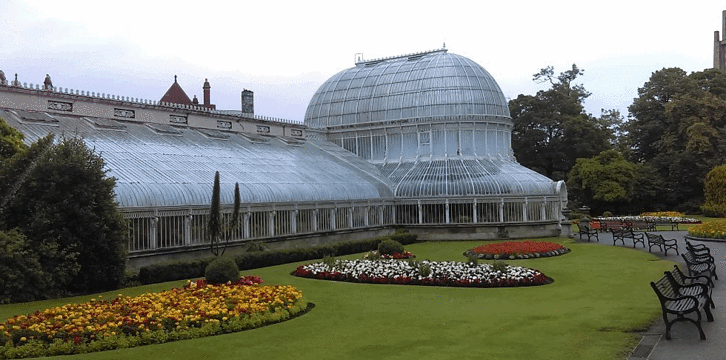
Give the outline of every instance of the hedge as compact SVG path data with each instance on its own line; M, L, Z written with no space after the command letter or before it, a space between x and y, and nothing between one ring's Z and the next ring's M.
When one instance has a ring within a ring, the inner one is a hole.
M245 270L296 262L322 258L326 255L344 255L376 250L380 242L387 239L395 240L404 245L414 243L418 236L404 231L397 231L396 233L365 240L340 242L319 246L303 248L293 248L243 253L233 257L240 270ZM216 257L207 257L198 259L160 263L142 267L139 272L138 279L142 284L148 284L187 279L204 277L205 268Z

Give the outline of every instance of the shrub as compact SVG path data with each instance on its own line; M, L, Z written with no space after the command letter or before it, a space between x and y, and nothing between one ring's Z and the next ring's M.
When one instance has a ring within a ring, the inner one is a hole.
M25 236L16 230L12 230L7 232L0 231L0 275L0 303L19 302L30 301L42 298L47 285L47 280L43 273L41 264L39 262L37 253L30 250Z
M404 253L404 246L399 242L391 239L387 239L380 242L378 247L379 254L384 255L392 255L398 253Z
M244 248L245 253L246 252L259 252L268 250L268 246L264 243L260 241L250 241Z
M613 217L613 213L609 211L605 211L602 216L605 217Z
M344 255L365 252L376 249L383 240L395 238L400 240L401 244L410 244L416 242L417 236L402 231L398 231L394 234L364 240L339 242L321 246L270 250L261 252L249 252L236 255L234 259L240 270L244 270L323 258L326 255L331 254ZM143 284L148 284L203 277L206 266L215 258L209 257L199 259L168 262L150 265L140 268L138 279Z
M205 277L208 283L213 284L220 284L239 279L239 269L235 261L229 257L220 256L210 263L205 270Z
M706 175L704 182L704 189L705 203L701 206L701 210L708 216L715 217L726 217L726 164L715 167Z
M505 272L509 265L506 263L502 261L495 261L492 263L492 267L494 271Z
M32 161L27 162L10 160L8 168L3 170L3 176L8 176L22 168L28 170L27 176L13 178L22 184L14 194L7 196L7 207L3 209L1 222L7 228L17 228L26 236L31 251L38 253L43 272L51 277L49 293L53 294L65 291L84 292L108 290L120 286L124 278L128 246L126 222L116 206L114 193L115 179L107 177L104 160L85 145L81 138L67 138L54 145L51 137L38 141L49 146L47 151L38 150L38 156ZM37 143L26 152L32 154Z

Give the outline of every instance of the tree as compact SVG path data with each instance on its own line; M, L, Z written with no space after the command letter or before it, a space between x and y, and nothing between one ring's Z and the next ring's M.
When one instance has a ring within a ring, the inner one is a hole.
M219 173L218 170L215 174L212 197L209 216L208 217L208 221L207 230L210 241L210 247L211 251L215 256L219 256L220 244L220 238L222 231L222 220L220 198L220 184ZM224 253L223 249L222 253Z
M50 285L48 275L43 272L37 252L30 248L25 236L16 229L5 232L0 230L0 275L0 303L22 302L45 298L47 294L47 289Z
M629 108L631 117L626 126L628 132L627 139L631 160L649 164L657 171L656 175L664 181L659 196L669 208L684 211L696 211L703 202L703 178L710 169L726 162L726 74L712 69L687 75L682 69L670 68L655 72L639 91L639 96Z
M116 206L114 191L115 179L107 177L103 159L86 146L81 138L66 138L50 147L36 159L21 186L10 198L2 215L2 223L6 229L18 228L27 238L31 248L39 254L39 260L43 267L43 272L51 275L54 291L86 292L113 289L119 287L124 278L128 244L125 220Z
M722 217L726 216L726 165L722 165L713 168L706 176L704 183L705 202L701 208L707 216Z
M550 84L551 89L538 91L536 95L520 95L509 103L510 112L514 123L512 134L512 147L515 155L521 164L556 180L563 179L575 163L576 158L595 156L603 150L611 148L613 133L607 120L603 121L592 117L584 112L583 101L590 95L581 84L573 83L584 72L573 64L572 68L555 77L553 67L549 66L533 76L535 82Z
M24 136L21 132L7 124L1 117L0 120L0 162L11 157L17 153L26 150L27 146L23 142Z

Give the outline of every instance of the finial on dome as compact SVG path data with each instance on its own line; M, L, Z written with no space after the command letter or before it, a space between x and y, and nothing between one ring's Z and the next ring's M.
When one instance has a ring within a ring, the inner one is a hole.
M174 82L177 83L177 75L174 75Z
M444 41L443 44L443 49L446 49L446 45Z

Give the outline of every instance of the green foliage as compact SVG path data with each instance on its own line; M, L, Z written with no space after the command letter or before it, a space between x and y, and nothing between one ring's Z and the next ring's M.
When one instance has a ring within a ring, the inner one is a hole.
M391 239L387 239L380 242L378 248L379 254L384 255L392 255L398 253L402 254L404 251L404 246L399 242Z
M8 204L16 195L25 181L35 168L39 162L41 158L47 154L53 146L53 142L54 136L51 134L33 143L27 151L18 152L11 158L1 163L0 172L0 227L4 222L4 214L6 213Z
M638 213L641 207L645 206L643 199L647 199L655 194L654 186L650 183L648 170L643 164L635 164L628 161L616 150L607 150L592 158L579 158L568 175L567 185L571 200L575 206L588 205L594 214L600 213L606 208L613 209L618 213Z
M209 217L208 215L207 231L210 241L211 252L216 256L219 256L220 246L220 236L222 233L222 220L220 200L220 183L219 174L218 170L215 174ZM222 253L224 253L223 249Z
M336 267L337 262L334 256L325 254L322 261L328 268L332 268L331 269Z
M3 170L2 174L16 179L21 178L22 186L16 187L6 199L7 203L0 216L0 222L5 229L18 228L27 238L30 250L36 252L44 273L50 276L49 287L42 290L50 296L58 296L66 291L77 292L101 291L117 288L123 281L128 247L125 221L114 201L115 179L106 177L103 159L86 146L81 138L65 138L60 143L51 145L52 137L47 137L32 146L28 152L16 155Z
M48 275L44 274L38 258L38 253L31 250L24 235L15 229L6 232L0 231L0 275L0 303L21 302L44 298L44 290L48 285Z
M708 217L726 217L726 164L715 167L710 171L708 173L704 181L704 187L705 203L700 207Z
M621 119L618 112L606 112L601 120L594 118L584 112L583 101L591 94L582 86L573 83L584 72L573 64L571 69L561 73L556 78L552 66L541 70L533 79L537 82L549 82L551 89L538 91L536 95L520 95L509 103L510 112L514 123L512 134L512 148L516 157L522 165L539 172L554 180L563 179L578 158L595 156L600 152L611 147L610 143L614 136L613 129Z
M423 277L429 277L431 274L431 265L427 263L423 262L418 262L417 265L417 270L420 276Z
M259 241L253 241L255 240L248 242L246 246L245 244L244 251L247 252L259 252L268 250L268 246L263 242Z
M467 263L470 267L474 267L478 266L479 260L478 256L474 255L475 254L469 254L471 255L467 256Z
M654 204L653 209L674 209L682 211L698 211L698 206L704 202L703 179L710 169L726 162L726 109L726 74L713 68L689 74L679 68L667 68L655 72L639 91L639 96L629 108L632 117L625 128L628 132L627 139L632 161L645 163L654 169L657 177L662 179L656 198L660 201Z
M602 216L605 217L612 217L613 215L613 213L609 211L604 211Z
M360 253L376 249L383 240L390 239L394 236L405 244L413 244L416 240L416 235L403 232L398 232L391 235L356 241L338 242L332 244L305 248L296 248L278 249L261 252L250 252L237 255L234 259L240 270L254 269L276 265L323 258L325 255L334 254L342 255ZM211 257L202 259L168 262L145 266L139 269L138 280L143 284L148 284L203 277L206 266L215 259Z
M15 155L15 154L26 150L27 146L23 142L24 136L21 132L7 124L1 117L0 120L0 163L5 160L10 158Z
M223 256L219 256L206 267L205 272L205 278L209 284L217 284L226 283L230 281L235 281L239 279L239 269L234 259Z
M491 265L494 271L503 272L505 272L507 269L509 265L505 262L501 261L494 261Z

